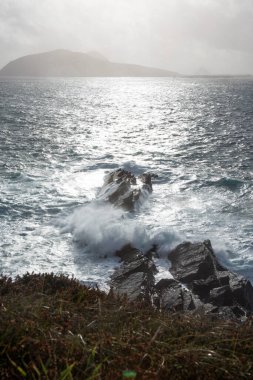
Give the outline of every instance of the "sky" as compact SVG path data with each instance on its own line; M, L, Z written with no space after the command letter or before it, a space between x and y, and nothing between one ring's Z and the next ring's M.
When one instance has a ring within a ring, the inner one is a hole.
M66 49L83 52L96 51L102 54L112 61L116 62L133 63L162 68L185 74L207 73L212 74L253 74L253 0L0 0L0 67L21 56L56 49Z

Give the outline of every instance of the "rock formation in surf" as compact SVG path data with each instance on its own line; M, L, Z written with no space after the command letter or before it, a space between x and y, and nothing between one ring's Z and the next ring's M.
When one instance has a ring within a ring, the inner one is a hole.
M104 183L99 193L98 194L98 198L108 201L114 205L122 208L128 211L133 211L137 205L143 201L152 191L152 178L157 176L150 173L144 173L138 179L130 172L123 169L119 169L110 173L105 176ZM140 185L137 185L138 180L140 181Z
M111 278L111 287L113 291L121 295L126 294L130 300L141 300L147 302L161 310L168 311L206 314L222 318L235 319L242 319L253 313L253 288L250 282L242 276L232 272L220 264L212 248L210 240L198 243L184 242L168 253L168 270L171 263L170 271L174 278L165 278L156 283L154 278L157 271L154 259L157 254L157 246L145 253L133 247L130 243L115 253L122 260L119 268L115 270ZM119 169L108 174L105 178L104 184L100 192L99 197L112 203L117 207L121 207L129 211L134 211L136 204L140 201L141 197L145 197L152 192L152 174L146 173L139 177L141 185L137 187L137 179L132 173L122 169Z
M112 276L111 286L117 293L122 294L126 294L130 300L137 300L135 299L144 300L150 303L152 300L152 295L155 282L154 274L158 272L153 261L147 256L142 254L142 252L134 248L130 245L123 248L123 249L116 253L122 259L123 263L114 273Z
M145 254L129 245L120 250L117 254L121 258L122 262L120 267L116 269L112 277L111 286L114 291L120 294L125 294L132 300L142 300L154 305L161 310L166 311L197 313L206 314L222 318L237 319L243 319L253 312L253 288L250 282L243 277L230 271L221 265L218 260L213 251L210 241L205 241L201 243L192 243L186 242L179 245L172 251L168 255L168 269L170 260L172 265L170 270L174 277L161 279L158 283L155 283L155 274L158 272L150 251Z

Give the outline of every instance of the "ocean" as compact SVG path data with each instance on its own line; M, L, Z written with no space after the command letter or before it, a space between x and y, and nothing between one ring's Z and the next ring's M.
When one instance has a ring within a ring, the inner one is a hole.
M210 239L215 252L223 264L253 281L253 80L248 78L52 78L45 79L24 78L1 78L0 83L0 274L14 277L29 272L45 272L64 273L84 281L94 281L102 288L106 289L111 274L119 263L113 253L129 241L142 250L148 249L154 243L159 244L159 257L157 261L161 278L169 269L167 253L180 242ZM134 213L127 213L97 201L96 195L103 182L103 175L120 167L129 170L137 176L146 171L159 175L154 181L152 194Z

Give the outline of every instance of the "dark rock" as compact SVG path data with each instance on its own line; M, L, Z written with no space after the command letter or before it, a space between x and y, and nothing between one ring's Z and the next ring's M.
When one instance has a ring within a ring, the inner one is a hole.
M162 279L157 283L155 287L156 287L157 292L160 294L166 289L172 287L170 286L174 286L175 282L176 284L180 283L173 278L165 278L167 279Z
M210 241L205 241L202 243L183 243L176 247L173 251L169 253L169 259L172 265L170 270L176 279L186 285L195 297L199 297L204 306L205 313L215 313L218 315L232 315L237 318L241 317L253 312L253 288L250 282L241 276L230 271L220 264L213 251ZM208 305L213 305L213 308Z
M212 315L216 319L231 320L235 320L235 321L239 319L241 320L245 318L245 311L239 307L236 307L225 306L221 307L218 307L214 308L205 314L210 315Z
M210 241L206 241L202 243L192 243L188 242L178 245L174 250L170 252L169 259L172 263L171 272L178 280L184 283L191 284L195 280L201 280L206 279L211 276L215 276L217 269L221 271L225 270L218 262L214 254L211 246Z
M125 273L125 276L121 278L117 278L112 281L112 288L117 294L122 295L127 295L129 300L141 300L150 301L149 280L147 274L144 272L136 272L129 274Z
M116 269L114 273L111 277L111 288L117 293L122 295L126 294L130 300L143 300L151 303L152 296L154 284L154 275L156 272L156 268L152 260L149 260L147 257L141 256L140 257L138 252L138 257L134 260L132 256L129 262L128 258L118 269Z
M241 276L234 273L230 273L230 286L233 296L234 300L248 311L253 311L253 288L249 280L248 280Z
M156 305L160 307L160 309L167 311L182 311L187 312L196 309L198 302L190 291L186 290L179 282L173 279L162 279L156 284L155 288L158 296L159 302L156 301Z
M219 286L229 285L229 275L224 272L226 274L221 273L218 278L214 275L211 276L206 279L196 280L192 281L191 288L193 292L197 294L200 298L204 299L209 297L209 294L211 289L221 287Z
M246 316L245 311L245 310L238 306L233 306L231 309L233 313L236 317L236 318L240 318Z
M159 247L155 244L153 244L152 248L148 250L145 254L146 258L147 257L151 260L155 258L158 258L159 256L157 252L157 248Z
M121 266L115 271L111 278L111 288L119 294L126 294L130 300L144 300L161 310L168 311L198 314L202 315L206 314L214 318L241 320L246 318L249 314L253 312L253 288L250 282L241 276L227 270L219 263L212 249L210 241L200 243L184 243L175 248L169 255L172 264L171 271L175 278L165 278L161 280L155 285L155 278L154 276L157 271L153 260L157 250L156 246L152 247L145 255L140 251L129 244L116 253L121 258L122 262Z
M144 188L148 190L150 192L152 192L153 188L152 190L152 174L148 173L143 173L140 177L140 179L143 183L144 184Z
M209 297L209 302L210 302L215 305L220 306L232 306L233 304L233 297L231 289L229 285L226 285L224 286L212 289L210 292Z
M116 256L120 257L121 261L128 262L130 262L140 258L143 257L143 253L139 250L131 246L131 244L128 244L126 245L118 251L116 252Z
M143 184L142 186L136 188L137 181L135 176L130 172L123 169L117 169L117 170L106 175L104 179L104 183L98 195L100 199L106 200L118 207L121 207L129 211L133 211L137 203L142 201L147 198L148 194L152 192L152 179L153 175L149 173L143 174L140 178Z
M136 179L134 175L130 172L120 168L116 170L112 172L111 172L105 176L104 181L104 185L107 185L113 182L117 182L118 183L123 182L131 184L136 185Z

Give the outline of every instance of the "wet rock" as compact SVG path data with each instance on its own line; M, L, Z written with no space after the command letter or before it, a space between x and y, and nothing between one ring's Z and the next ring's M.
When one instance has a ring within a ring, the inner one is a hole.
M170 271L178 281L186 285L193 295L199 297L204 306L203 306L207 313L212 313L228 315L232 314L235 317L246 315L253 312L253 288L250 282L241 276L230 271L220 264L213 251L210 241L205 241L202 243L183 243L176 247L168 256L172 265ZM206 306L204 305L214 305L213 309Z
M199 295L200 298L204 299L204 300L209 298L210 292L211 289L221 287L219 286L229 285L229 275L224 272L224 276L221 272L218 279L214 274L206 279L204 279L196 280L192 281L191 288L194 293Z
M155 288L158 296L158 300L156 300L156 305L161 309L165 311L183 311L185 312L194 310L201 305L201 302L193 295L191 291L189 291L185 288L177 281L173 279L162 279L156 284Z
M230 287L232 292L233 298L237 303L247 310L252 312L253 310L253 288L249 280L245 279L243 276L230 272Z
M151 303L152 296L153 292L156 269L155 265L153 261L143 255L140 251L128 246L129 247L124 249L118 254L123 261L123 262L119 268L115 270L114 274L111 277L111 287L113 291L121 295L126 294L130 300L142 300Z
M108 201L118 207L121 207L129 211L133 211L137 203L143 201L152 191L152 181L153 175L149 173L145 173L139 178L143 184L139 187L137 187L137 180L135 176L130 172L123 169L118 169L106 175L104 179L104 183L98 195L98 198Z
M170 252L169 259L172 263L171 272L178 280L184 283L191 284L196 280L203 280L213 276L216 278L216 271L225 271L226 269L219 264L216 258L212 249L210 241L205 241L202 243L192 243L188 242L180 244L174 250Z
M156 244L153 244L151 248L145 253L145 256L149 258L151 260L155 258L159 258L158 251L157 253L158 247Z
M143 257L143 253L139 250L131 246L133 245L130 244L128 244L126 245L118 251L116 251L116 256L117 256L124 262L130 262L140 258Z
M122 263L120 267L116 270L111 278L111 288L119 294L126 294L130 300L144 300L160 310L205 315L209 315L213 318L244 320L253 310L253 288L250 282L241 276L229 271L219 263L214 253L210 242L206 241L202 243L183 243L176 247L169 255L172 264L171 271L175 278L163 278L155 285L155 275L157 270L153 260L156 254L157 246L152 247L145 255L140 251L129 244L116 253L121 259Z
M134 175L130 172L120 168L116 170L107 174L104 179L104 185L107 185L114 182L120 183L121 182L130 183L128 184L136 185L136 179Z
M142 187L150 192L152 192L153 188L152 187L152 178L155 176L150 173L145 173L143 174L139 177L143 184L145 185Z
M229 285L225 285L225 286L215 288L210 291L209 296L209 302L210 302L215 305L220 306L232 306L233 304L233 298L231 289Z

